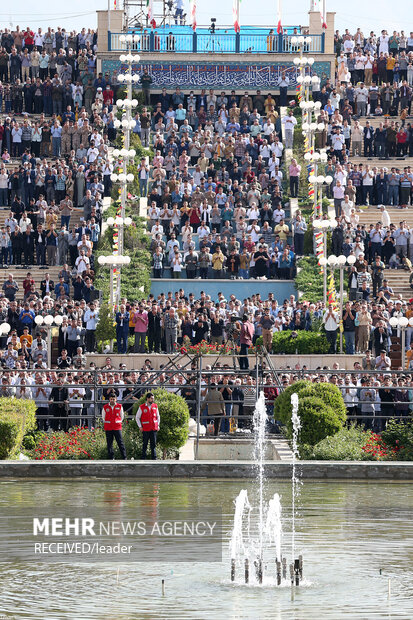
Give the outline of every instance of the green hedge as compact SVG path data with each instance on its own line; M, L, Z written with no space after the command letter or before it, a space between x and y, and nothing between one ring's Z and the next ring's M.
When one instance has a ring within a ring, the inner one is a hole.
M326 354L329 350L329 345L324 332L316 332L301 330L294 332L290 330L286 330L281 332L275 332L273 335L273 348L272 352L275 354ZM256 345L259 346L263 344L263 340L260 336L257 340Z
M0 458L1 460L18 458L22 445L23 439L25 434L30 432L36 427L36 406L34 401L23 399L12 398L0 398Z
M284 390L276 400L274 404L274 418L286 425L287 436L292 437L291 417L292 413L291 398L292 394L297 393L299 400L299 415L301 419L302 427L299 439L300 443L314 445L326 437L337 433L343 426L346 420L347 413L341 392L337 386L327 383L312 383L304 379L293 384Z
M334 435L325 438L314 446L304 445L300 446L300 456L302 459L315 460L332 460L341 461L345 460L352 461L373 460L373 456L362 449L371 436L371 432L359 427L353 425L349 428L343 428Z
M176 394L171 393L164 389L158 388L153 391L154 397L159 409L160 417L160 427L157 436L159 445L165 452L169 450L177 451L186 443L189 432L189 408L184 398ZM145 403L145 395L134 405L133 412L135 414L140 404ZM131 433L140 433L136 423L131 423ZM132 425L135 424L136 428Z

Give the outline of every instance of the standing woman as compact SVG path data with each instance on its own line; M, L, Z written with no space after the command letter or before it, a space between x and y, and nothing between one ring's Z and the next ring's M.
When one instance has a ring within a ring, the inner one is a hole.
M66 189L66 195L69 196L69 197L73 204L75 185L75 181L74 183L73 173L71 169L70 168L66 179L66 185L65 183Z
M85 193L86 182L84 170L84 165L80 165L76 177L76 195L77 193L76 206L81 208L83 205L83 201Z

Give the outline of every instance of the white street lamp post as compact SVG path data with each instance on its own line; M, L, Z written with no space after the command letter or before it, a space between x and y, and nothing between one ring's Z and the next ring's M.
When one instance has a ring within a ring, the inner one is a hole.
M317 162L315 165L314 174L310 175L308 180L314 187L314 213L316 213L318 217L322 216L322 205L323 187L329 185L333 182L333 178L329 175L326 176L322 175L317 175ZM327 161L327 154L324 152L320 153L313 153L311 157L311 153L306 153L304 157L308 161L312 161L316 162L320 161L324 163ZM320 207L318 210L318 205Z
M298 49L299 57L294 58L293 63L299 70L300 74L297 78L297 84L304 84L304 99L307 103L309 96L309 86L313 83L315 83L310 75L305 76L305 70L306 66L309 66L310 70L316 59L310 57L306 57L303 55L304 49L304 44L310 45L312 41L311 37L297 36L299 37L293 36L291 39L291 45L298 45ZM303 124L307 113L305 107L301 106L302 110L302 120Z
M53 317L52 315L40 316L42 315L37 315L34 320L37 326L45 328L47 332L47 366L51 369L52 345L52 329L60 326L63 322L63 318L60 314Z
M408 318L404 316L398 317L393 316L389 319L390 327L400 329L401 335L402 362L402 368L404 371L405 365L405 336L407 328L413 326L413 320Z
M330 255L327 261L334 273L334 268L338 267L340 271L340 277L339 300L339 317L340 321L342 320L343 310L344 279L344 271L346 264L350 265L354 265L356 258L353 254L347 257L343 255L336 256L334 255ZM340 353L343 353L343 330L340 329Z
M323 240L324 256L320 258L319 263L323 268L323 294L324 308L327 304L327 266L328 262L327 251L327 230L333 230L337 225L336 221L331 219L326 219L324 220L313 220L313 228L317 230L321 230L323 233Z
M123 100L120 99L116 101L117 108L123 110L123 116L122 120L116 119L113 126L117 129L122 128L125 137L124 146L121 150L115 149L112 154L116 158L122 157L122 171L119 175L115 174L110 175L113 182L119 182L121 186L121 218L125 220L125 213L127 193L127 183L133 182L134 178L133 174L127 174L127 168L129 163L136 155L136 151L130 148L130 133L137 123L132 117L132 109L138 107L138 101L132 98L132 84L138 83L140 79L139 74L132 74L132 65L140 62L140 56L136 54L132 54L133 45L138 43L140 39L139 35L123 34L118 39L125 47L126 54L121 54L119 60L127 65L126 73L120 73L117 77L119 83L127 85L127 97ZM120 227L118 238L118 252L121 256L124 251L124 230ZM120 292L121 280L119 274L117 289L117 297L120 298Z
M120 272L121 268L125 265L130 264L130 256L115 255L111 255L105 256L102 255L98 257L98 261L99 265L104 266L110 266L110 288L109 303L112 313L116 304L119 305L120 299L120 289L119 285L115 296L114 283L114 272L115 268L119 268L118 284L120 281ZM123 229L123 225L126 224L126 220L128 220L131 218L125 218L125 220L122 220L122 225L119 229ZM109 220L114 218L107 218L109 223Z

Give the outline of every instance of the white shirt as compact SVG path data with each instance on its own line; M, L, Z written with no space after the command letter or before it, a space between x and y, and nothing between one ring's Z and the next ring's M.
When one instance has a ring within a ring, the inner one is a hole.
M389 49L388 45L389 41L389 37L386 35L381 35L379 38L379 55L382 51L384 53L388 53Z
M292 115L292 116L287 115L289 116L285 116L282 120L283 125L284 124L286 129L293 130L295 126L296 124L297 126L297 122L296 118Z
M78 275L83 273L83 271L87 270L90 264L89 258L86 256L79 256L76 260L75 265L77 272Z
M338 315L333 310L332 315L329 316L329 311L324 312L323 320L326 330L333 331L337 329L338 325Z
M391 222L391 219L389 214L387 210L386 209L382 212L381 219L382 223L384 227L389 227ZM411 243L413 240L413 239L411 239ZM412 238L412 234L411 232L411 236Z

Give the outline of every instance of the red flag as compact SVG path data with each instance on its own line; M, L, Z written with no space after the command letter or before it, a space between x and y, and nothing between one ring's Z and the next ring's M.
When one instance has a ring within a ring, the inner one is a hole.
M281 0L278 0L277 13L278 22L277 25L277 34L282 34L283 30L282 28L281 17Z

